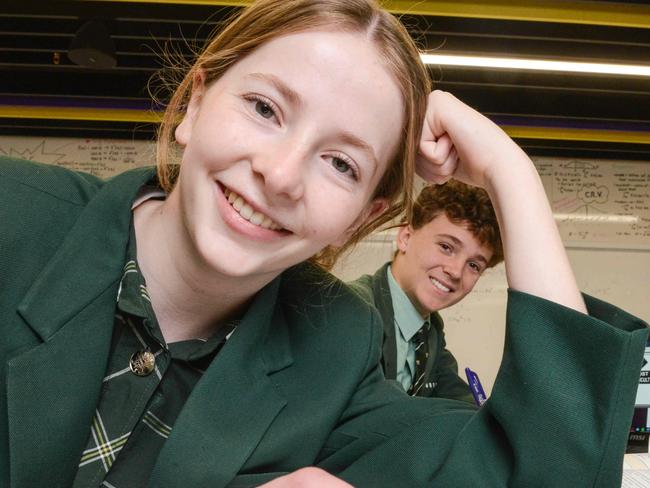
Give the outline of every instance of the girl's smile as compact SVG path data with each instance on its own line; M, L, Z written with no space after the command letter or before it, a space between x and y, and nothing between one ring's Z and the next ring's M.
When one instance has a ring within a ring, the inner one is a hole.
M217 197L218 209L224 221L232 230L250 238L262 241L269 241L281 238L287 235L291 234L291 232L266 214L267 213L258 206L241 195L217 183L215 190Z
M186 116L176 130L177 141L184 146L183 160L177 185L165 204L176 208L190 245L188 250L209 268L229 276L256 276L270 279L285 269L312 256L328 245L340 245L366 219L384 210L385 203L371 196L398 147L403 120L403 104L400 89L373 44L360 33L306 31L276 38L264 44L236 63L215 81L205 84L206 73L198 73Z

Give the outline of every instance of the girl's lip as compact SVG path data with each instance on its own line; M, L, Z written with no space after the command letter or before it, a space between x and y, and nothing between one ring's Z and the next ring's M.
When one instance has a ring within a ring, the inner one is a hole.
M219 182L216 182L217 205L220 213L224 221L230 229L238 233L257 240L264 241L271 241L291 234L291 232L285 229L279 230L273 230L261 227L250 222L243 217L239 213L229 202L224 193L226 186Z

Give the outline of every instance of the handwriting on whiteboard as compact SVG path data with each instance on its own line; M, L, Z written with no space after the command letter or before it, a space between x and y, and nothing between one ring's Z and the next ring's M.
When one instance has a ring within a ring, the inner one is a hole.
M534 161L543 182L564 242L610 247L650 248L650 163L636 162L548 158L536 158Z
M140 166L155 165L153 142L103 139L24 137L0 136L0 155L16 157L55 165L64 166L77 171L84 171L103 178L107 178L126 170Z

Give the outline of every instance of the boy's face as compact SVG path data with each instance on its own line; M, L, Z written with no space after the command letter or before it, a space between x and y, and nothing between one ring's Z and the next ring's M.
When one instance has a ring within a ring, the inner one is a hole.
M415 230L410 226L401 227L397 237L398 252L391 267L395 279L414 305L423 316L450 306L462 300L473 288L485 269L494 252L488 246L481 243L463 223L457 224L450 221L443 212L421 228Z

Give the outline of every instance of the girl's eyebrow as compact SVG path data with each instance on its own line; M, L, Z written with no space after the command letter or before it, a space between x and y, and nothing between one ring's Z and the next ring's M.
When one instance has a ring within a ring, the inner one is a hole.
M273 86L288 102L295 106L299 106L303 104L302 99L298 93L291 88L278 77L272 74L258 73L251 73L246 76L261 81Z
M295 106L299 106L303 104L303 100L299 94L278 77L272 74L255 72L247 75L247 77L272 85L289 103ZM341 141L357 148L364 152L371 161L375 169L380 166L372 146L355 135L347 131L342 131L339 135Z
M364 152L370 160L373 165L375 170L379 167L379 163L376 157L374 150L372 146L355 135L347 131L343 131L339 134L339 138L345 143L355 147Z

